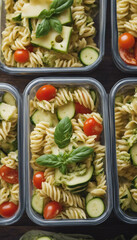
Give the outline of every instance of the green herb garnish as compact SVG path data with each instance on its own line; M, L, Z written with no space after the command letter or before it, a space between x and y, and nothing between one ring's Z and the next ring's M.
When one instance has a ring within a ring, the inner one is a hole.
M85 146L84 147L80 147L74 150L69 154L63 153L65 154L60 153L59 155L49 154L43 155L36 159L37 164L48 167L55 168L59 168L62 173L65 174L66 174L67 169L67 165L74 163L80 162L83 161L92 154L94 150L92 148Z

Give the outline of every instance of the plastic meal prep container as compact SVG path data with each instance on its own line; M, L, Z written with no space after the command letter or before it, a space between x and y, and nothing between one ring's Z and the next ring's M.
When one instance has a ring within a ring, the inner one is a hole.
M137 66L134 66L126 64L121 58L119 54L118 45L118 36L117 19L117 1L115 0L111 0L111 42L113 58L115 63L118 68L124 72L135 73L137 73Z
M107 96L104 88L99 82L92 78L63 78L65 77L57 78L46 78L42 77L36 79L27 85L24 91L23 97L24 103L24 142L24 160L26 164L26 170L25 168L26 178L26 210L28 215L31 220L37 224L44 226L48 225L49 226L69 226L80 225L78 226L87 225L96 225L101 223L105 221L109 216L111 212L113 206L112 195L111 172L110 151L109 129L108 112L108 107ZM102 139L102 144L105 144L106 148L105 166L104 164L105 171L107 187L107 191L105 199L105 204L106 208L104 214L99 217L95 219L77 220L52 220L48 221L44 219L39 215L35 213L31 206L32 187L32 171L31 167L29 163L30 157L30 150L29 146L30 132L29 104L29 101L35 96L36 92L39 88L46 84L50 84L56 87L71 86L71 88L78 86L89 87L96 90L97 94L99 98L99 111L103 118L103 127L104 129Z
M95 18L95 26L97 30L97 34L95 42L97 43L97 47L100 49L100 53L98 59L91 65L82 67L72 68L73 67L65 68L51 68L43 67L45 68L40 67L36 68L24 68L10 67L6 66L3 60L2 52L0 50L0 68L1 70L6 72L6 73L18 75L23 74L21 75L28 74L34 74L39 73L37 74L48 73L66 73L71 72L69 73L82 72L86 72L94 70L99 64L102 60L104 55L105 49L105 38L106 20L107 0L99 0L99 12ZM4 4L5 6L5 2L6 1L2 0L0 2L0 24L1 22L0 31L0 45L1 47L2 37L2 31L4 30L5 26L5 18L6 14Z
M25 207L25 203L24 184L24 178L25 180L24 173L24 167L22 155L23 151L22 150L22 123L21 98L17 90L17 89L10 85L5 83L0 83L0 97L4 92L8 92L14 96L15 97L18 111L18 119L17 132L18 150L18 159L19 165L18 169L19 173L19 206L17 211L12 217L8 218L4 218L0 217L0 225L9 225L14 223L18 221L21 217L23 213Z
M131 224L137 224L137 213L133 213L133 212L129 215L121 209L119 201L119 185L117 167L116 148L115 126L115 113L114 109L115 105L115 98L116 94L120 92L123 93L129 89L129 90L131 89L132 90L136 85L137 87L137 78L126 78L119 81L119 82L115 84L111 90L109 97L109 101L110 105L109 104L110 114L109 113L110 120L111 138L111 151L112 166L113 172L113 187L114 191L113 192L114 206L114 210L116 214L121 220Z

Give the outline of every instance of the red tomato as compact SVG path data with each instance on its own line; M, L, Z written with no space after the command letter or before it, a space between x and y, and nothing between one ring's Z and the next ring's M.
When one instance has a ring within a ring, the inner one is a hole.
M37 172L33 175L33 183L36 188L41 189L42 187L42 182L45 181L44 174L44 172L39 172L41 171Z
M127 49L119 48L119 52L120 56L124 62L130 65L137 65L137 62L134 56L134 53L129 52Z
M29 51L27 50L21 49L19 49L15 51L14 54L14 58L16 62L23 63L27 62L29 59Z
M18 205L17 205L12 202L5 202L1 204L0 207L0 215L3 217L8 218L14 215L18 208Z
M27 49L29 52L33 52L34 48L33 45L29 45L27 48Z
M36 96L38 100L42 101L43 100L47 100L48 101L55 97L56 95L56 88L51 85L45 85L41 87L40 87L36 93Z
M9 183L14 184L18 183L18 171L15 169L10 168L5 165L3 165L0 169L0 175L2 178L4 180Z
M119 38L118 43L119 41L119 47L126 49L129 49L133 47L135 43L135 39L134 36L129 33L124 33L120 35Z
M99 123L95 121L96 120L92 117L90 118L85 121L83 129L84 129L84 133L88 136L95 135L100 135L103 129L103 128L102 124Z
M80 113L83 114L91 113L91 110L80 104L81 103L76 102L75 105L76 114Z
M61 204L55 201L51 201L53 202L49 202L44 208L44 210L43 215L45 219L52 219L56 217L61 211L62 210L62 206L60 205Z

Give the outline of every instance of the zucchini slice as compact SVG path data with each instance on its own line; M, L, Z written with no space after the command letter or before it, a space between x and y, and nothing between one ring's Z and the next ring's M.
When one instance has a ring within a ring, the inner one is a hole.
M79 56L80 60L83 64L87 66L92 64L98 59L99 53L95 48L90 47L86 47L84 48L79 52Z
M94 102L95 105L96 101L97 96L95 91L93 90L91 90L91 96Z
M6 121L7 121L13 117L16 112L16 107L14 106L12 106L8 104L1 102L0 105L0 115L1 119L5 120Z
M43 213L44 203L44 199L38 195L36 194L35 193L32 197L32 201L31 204L33 209L38 213L42 215Z
M84 175L80 176L75 176L74 173L70 174L70 179L68 179L66 175L62 174L59 169L56 169L55 172L55 182L58 184L64 184L70 188L72 188L73 191L75 187L82 186L83 188L83 185L87 184L90 180L92 176L93 172L93 166L91 166Z
M137 175L133 180L132 182L135 188L137 188Z
M71 119L74 117L75 113L75 104L72 102L70 102L66 104L57 108L57 116L59 120L61 120L67 116L68 117Z
M137 166L137 143L133 144L133 145L130 149L130 153L133 164L133 165Z
M90 216L88 217L95 218L96 218L102 215L105 209L104 203L101 198L94 198L89 201L88 202L86 206L86 210L88 215Z
M55 114L51 114L53 113L46 111L48 112L41 110L36 110L30 118L30 119L32 123L33 124L35 125L42 121L49 123L52 128L53 125L53 127L57 125L58 123L58 122L57 118Z
M88 193L86 197L86 205L92 198L93 200L93 195L92 197L91 193Z
M3 95L2 100L3 102L10 105L15 106L16 106L16 101L14 97L12 97L14 96L7 92Z

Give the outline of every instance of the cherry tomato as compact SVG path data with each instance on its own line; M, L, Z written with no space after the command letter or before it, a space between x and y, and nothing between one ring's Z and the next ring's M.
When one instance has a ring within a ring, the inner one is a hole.
M56 95L56 88L51 85L45 85L41 87L40 87L37 92L36 95L37 99L41 101L43 100L47 100L48 101L55 97Z
M33 175L33 183L36 188L41 189L42 187L42 182L45 181L44 174L44 172L39 172L41 171L37 172Z
M137 62L135 58L134 53L129 52L127 49L119 48L119 52L120 56L124 62L130 65L137 65Z
M18 171L15 169L10 168L5 165L3 165L0 169L0 175L2 179L9 183L14 184L18 183Z
M52 219L56 217L61 211L62 210L62 206L60 205L61 204L55 201L51 201L53 202L49 202L44 208L44 210L43 215L45 219Z
M8 218L14 215L18 208L18 205L17 205L12 202L5 202L1 204L0 207L0 215L3 217Z
M27 48L27 49L29 52L33 52L34 48L33 45L29 45Z
M75 105L76 114L80 113L83 114L91 113L91 110L80 104L81 103L76 102Z
M134 36L129 33L124 33L120 35L119 38L118 43L119 41L119 47L126 49L129 49L133 47L135 43L135 39Z
M14 54L14 58L16 62L23 63L27 62L29 59L29 51L27 50L21 49L19 49L15 51Z
M95 121L96 120L92 117L90 118L85 121L83 129L84 129L84 133L88 136L95 135L100 135L103 129L103 128L102 124L99 123Z

